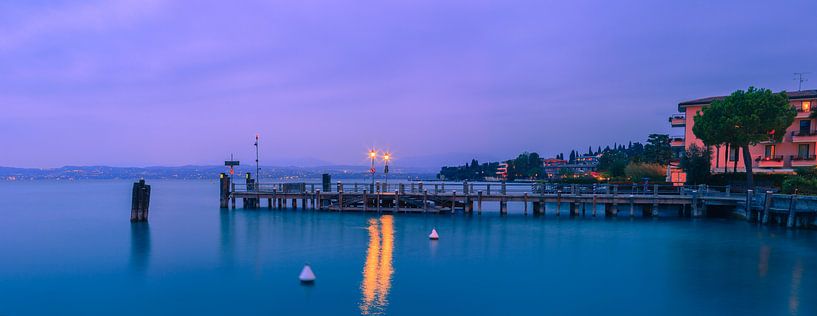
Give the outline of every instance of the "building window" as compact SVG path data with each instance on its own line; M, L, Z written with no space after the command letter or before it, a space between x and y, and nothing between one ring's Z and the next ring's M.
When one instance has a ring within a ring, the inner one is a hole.
M739 148L737 147L730 147L729 156L729 161L737 161L738 157L738 152Z
M811 101L802 101L801 104L801 111L804 112L810 112L811 110Z
M808 144L799 144L798 147L798 158L803 159L805 159L809 157L810 155L810 145Z
M775 152L775 146L773 145L766 145L765 147L764 156L766 159L770 159L774 158Z
M811 120L801 120L799 123L799 131L800 135L805 136L809 135L811 130Z

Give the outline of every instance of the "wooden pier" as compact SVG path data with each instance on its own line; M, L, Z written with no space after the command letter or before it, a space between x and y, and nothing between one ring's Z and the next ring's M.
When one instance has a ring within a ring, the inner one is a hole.
M657 216L659 209L675 209L680 217L704 217L712 209L725 210L743 216L747 219L764 223L777 223L791 227L814 225L817 218L817 198L766 193L756 194L751 191L740 193L734 192L728 187L647 185L618 185L596 184L592 185L494 182L490 183L449 182L347 183L337 182L330 185L325 178L323 183L260 183L246 174L244 184L231 183L228 175L220 174L220 208L236 208L239 198L244 209L281 208L339 211L410 213L444 213L459 212L479 214L483 212L483 202L499 203L499 214L508 214L508 203L521 203L523 212L535 215L549 214L573 216L605 216Z

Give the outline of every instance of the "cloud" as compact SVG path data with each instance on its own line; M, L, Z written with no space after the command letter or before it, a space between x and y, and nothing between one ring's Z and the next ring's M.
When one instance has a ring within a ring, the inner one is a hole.
M110 0L112 1L80 2L35 8L28 10L14 10L4 15L6 22L0 25L0 51L5 50L19 49L36 41L43 40L56 33L75 32L93 32L106 31L131 25L142 21L147 17L158 12L166 4L161 0Z

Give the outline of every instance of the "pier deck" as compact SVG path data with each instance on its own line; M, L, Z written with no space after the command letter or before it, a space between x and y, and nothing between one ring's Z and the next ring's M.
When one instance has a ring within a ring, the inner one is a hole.
M774 194L770 192L756 193L752 191L734 192L728 187L647 185L617 185L597 184L587 185L567 184L483 182L484 183L450 182L347 183L258 183L248 177L245 184L230 183L228 176L221 174L221 208L236 207L236 200L241 200L243 209L258 209L264 204L269 208L295 208L337 211L426 213L474 212L481 213L485 202L499 203L499 212L506 215L508 211L507 203L521 203L525 213L539 214L554 213L559 216L566 204L568 210L567 215L597 216L597 212L602 209L605 216L616 216L621 212L634 217L638 211L640 216L657 216L659 209L676 208L680 217L706 217L709 208L727 209L750 220L766 223L775 223L791 227L814 225L817 218L817 197Z

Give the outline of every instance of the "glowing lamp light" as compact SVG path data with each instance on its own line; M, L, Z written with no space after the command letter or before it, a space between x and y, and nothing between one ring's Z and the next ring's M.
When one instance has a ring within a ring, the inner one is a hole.
M370 150L372 151L369 151L369 157L371 158L375 158L376 156L376 152L374 150Z

